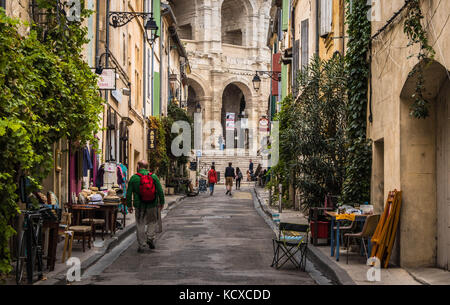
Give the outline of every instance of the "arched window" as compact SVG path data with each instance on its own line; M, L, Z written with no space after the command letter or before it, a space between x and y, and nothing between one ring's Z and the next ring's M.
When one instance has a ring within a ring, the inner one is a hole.
M247 9L242 0L225 0L222 5L221 9L222 37L222 43L242 46L247 44L246 34L247 35L246 25L248 21L248 14Z

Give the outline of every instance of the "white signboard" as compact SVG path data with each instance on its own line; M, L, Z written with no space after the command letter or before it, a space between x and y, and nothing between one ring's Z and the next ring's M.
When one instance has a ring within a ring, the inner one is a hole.
M248 118L242 118L241 121L241 129L248 129Z
M235 113L226 113L226 130L234 130L235 128Z
M100 90L116 90L116 73L114 68L103 69L102 73L103 74L99 75L98 82L98 86ZM92 72L95 73L95 69L92 69Z
M266 132L270 130L269 127L270 122L269 119L265 118L261 118L259 122L260 133L261 132Z

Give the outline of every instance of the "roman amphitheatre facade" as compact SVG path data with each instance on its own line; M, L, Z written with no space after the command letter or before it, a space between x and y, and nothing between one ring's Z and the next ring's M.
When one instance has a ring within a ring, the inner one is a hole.
M254 155L259 149L261 140L265 135L259 131L258 126L260 119L267 114L270 91L270 78L261 76L262 81L260 90L255 90L252 81L256 71L269 71L271 64L271 54L266 42L269 23L270 0L172 0L170 4L175 15L181 40L185 45L187 51L192 72L188 76L188 94L187 107L190 114L201 111L204 155L212 155L222 150L220 143L224 143L225 149L234 147L248 155ZM226 115L230 113L234 114L236 122L226 129Z

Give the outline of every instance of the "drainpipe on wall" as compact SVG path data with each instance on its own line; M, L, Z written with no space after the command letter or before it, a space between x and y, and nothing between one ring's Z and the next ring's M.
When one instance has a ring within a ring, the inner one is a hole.
M147 123L146 104L147 98L146 94L147 81L148 76L146 72L147 72L147 43L145 37L146 37L144 34L143 45L143 97L143 109L144 119L143 146L143 153L144 157L143 159L145 160L147 156L146 153L146 143ZM148 12L148 1L144 0L144 4L145 12Z
M320 9L319 11L320 0L316 0L316 55L319 56L319 49L320 51L319 44L319 34L320 28L319 24L320 20L319 15Z

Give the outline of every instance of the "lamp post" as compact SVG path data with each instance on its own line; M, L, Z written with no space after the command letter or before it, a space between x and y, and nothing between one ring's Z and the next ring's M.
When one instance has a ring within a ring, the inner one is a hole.
M115 28L124 26L134 19L138 17L142 18L145 23L145 37L148 42L152 45L158 36L157 33L158 27L153 17L153 13L135 12L111 12L108 14L109 24Z
M145 21L144 29L145 27L144 37L151 46L158 36L157 35L158 27L153 17L153 13L129 12L109 12L108 15L109 24L115 28L124 26L135 18L140 17ZM104 67L101 63L103 56L107 56L106 59L108 62L109 52L108 48L107 51L100 56L96 64L95 73L101 75L103 71ZM106 66L106 61L105 65Z
M281 74L280 72L272 71L256 71L252 81L255 91L258 92L260 89L261 83L261 79L259 75L265 75L269 76L272 80L279 81L281 80Z

